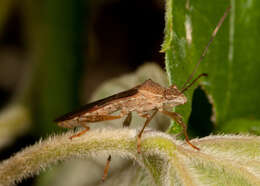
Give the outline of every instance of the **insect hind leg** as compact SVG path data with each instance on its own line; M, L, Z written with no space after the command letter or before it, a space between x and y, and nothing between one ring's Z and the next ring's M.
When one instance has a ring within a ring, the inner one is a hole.
M85 125L83 126L85 129L74 135L69 137L70 140L71 138L71 140L76 137L78 137L84 134L89 130L90 130L90 127L89 127Z
M74 139L72 138L78 137L84 134L89 130L90 130L90 127L87 126L85 122L98 122L102 121L118 119L122 117L122 116L118 115L120 116L108 115L89 115L91 116L81 117L83 118L78 118L77 121L79 125L85 128L85 129L78 133L68 138L70 139Z
M83 117L81 119L77 119L77 121L81 126L85 128L85 129L78 133L68 138L72 139L76 137L78 137L84 134L89 130L90 130L90 126L89 128L85 123L86 122L98 122L112 120L118 119L122 117L121 115L91 115ZM102 181L104 182L108 174L108 172L111 160L111 155L109 155L107 161L106 165L104 169L104 173L102 177ZM131 121L131 115L128 115L126 119L125 118L126 122L125 125L129 125ZM83 123L84 121L84 125Z

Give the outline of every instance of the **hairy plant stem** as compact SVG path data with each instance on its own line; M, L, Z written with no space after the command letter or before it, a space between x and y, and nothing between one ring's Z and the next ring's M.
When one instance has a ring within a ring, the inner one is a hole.
M85 159L89 157L95 158L99 156L117 155L126 158L131 159L135 161L148 172L155 185L172 185L176 184L185 185L202 185L209 182L222 184L227 182L231 185L255 185L260 184L259 170L260 164L260 138L255 136L213 136L202 139L193 140L201 149L201 151L194 150L181 141L177 141L170 136L160 132L156 132L146 131L142 139L141 154L137 154L137 142L136 137L139 131L132 129L104 129L100 130L93 130L82 136L71 140L68 138L75 133L69 132L64 134L51 137L23 150L7 160L3 161L0 165L0 185L12 185L19 182L23 179L39 173L40 170L44 170L54 164L61 161L76 159ZM210 169L212 175L207 175ZM235 148L240 144L240 149Z

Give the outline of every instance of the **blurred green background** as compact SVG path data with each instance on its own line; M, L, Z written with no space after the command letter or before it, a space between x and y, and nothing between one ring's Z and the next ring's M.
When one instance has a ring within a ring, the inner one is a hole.
M145 62L154 62L165 69L165 55L160 52L164 36L165 1L159 0L122 0L98 1L78 0L52 0L36 1L0 0L0 107L2 111L0 118L0 137L9 139L1 143L0 156L1 160L6 159L16 152L41 138L64 130L57 127L53 119L88 102L94 91L105 81L119 76L126 73L133 72ZM208 135L213 132L250 132L254 134L260 134L259 109L259 75L258 68L260 63L257 54L259 50L260 12L260 3L256 1L218 1L212 2L185 0L174 2L172 13L173 19L172 29L175 39L166 50L166 56L171 59L168 62L170 82L181 86L188 76L198 58L209 39L211 33L228 5L233 4L233 11L210 48L209 52L199 71L209 73L209 79L204 81L201 87L191 89L188 93L190 103L178 110L189 125L189 134L194 137ZM189 46L185 40L185 22L189 16L193 26L193 43ZM18 185L31 185L35 184L35 178L30 178ZM6 126L14 126L11 130L12 135L5 131ZM18 125L26 125L20 129ZM6 118L11 113L11 119Z

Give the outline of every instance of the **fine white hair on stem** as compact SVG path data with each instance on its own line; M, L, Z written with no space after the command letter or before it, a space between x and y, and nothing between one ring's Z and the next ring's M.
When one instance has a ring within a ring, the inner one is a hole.
M175 184L186 185L201 185L215 182L221 184L229 181L230 185L236 185L239 180L252 185L257 185L260 181L260 137L255 136L231 135L221 135L192 140L192 142L200 147L201 151L194 150L182 141L178 141L168 134L148 130L144 133L141 144L141 153L137 154L137 141L138 129L123 129L104 129L92 130L77 138L70 139L68 138L76 133L70 132L59 135L52 136L24 149L0 164L0 186L13 185L28 177L35 175L58 162L68 160L94 158L101 156L116 155L127 159L131 159L139 164L145 171L155 185L171 185ZM210 170L214 176L206 174Z

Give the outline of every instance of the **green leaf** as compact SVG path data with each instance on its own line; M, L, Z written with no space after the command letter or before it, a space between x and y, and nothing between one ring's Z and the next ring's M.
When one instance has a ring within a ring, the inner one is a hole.
M254 120L239 118L235 119L234 119L227 122L221 128L221 132L230 133L239 133L244 132L242 133L250 132L254 134L259 135L260 133L260 120Z
M260 86L257 86L260 76L258 71L260 64L260 59L257 57L259 49L258 47L260 40L258 33L260 26L260 2L256 0L248 1L237 1L233 0L229 1L224 0L214 1L205 1L201 0L193 1L180 1L168 0L166 8L166 20L165 39L162 50L166 53L166 67L170 83L181 87L190 75L209 40L212 33L228 6L232 6L229 16L225 21L213 41L205 58L200 65L194 78L201 73L207 73L209 77L200 79L201 86L208 96L213 107L214 114L212 117L220 131L225 124L230 121L236 119L259 120L260 114L260 99L258 95L260 90ZM187 124L191 109L191 104L192 94L196 86L193 86L186 92L189 102L182 106L177 107L176 111L182 114ZM240 122L236 123L233 127L240 128ZM247 131L251 130L249 125Z

